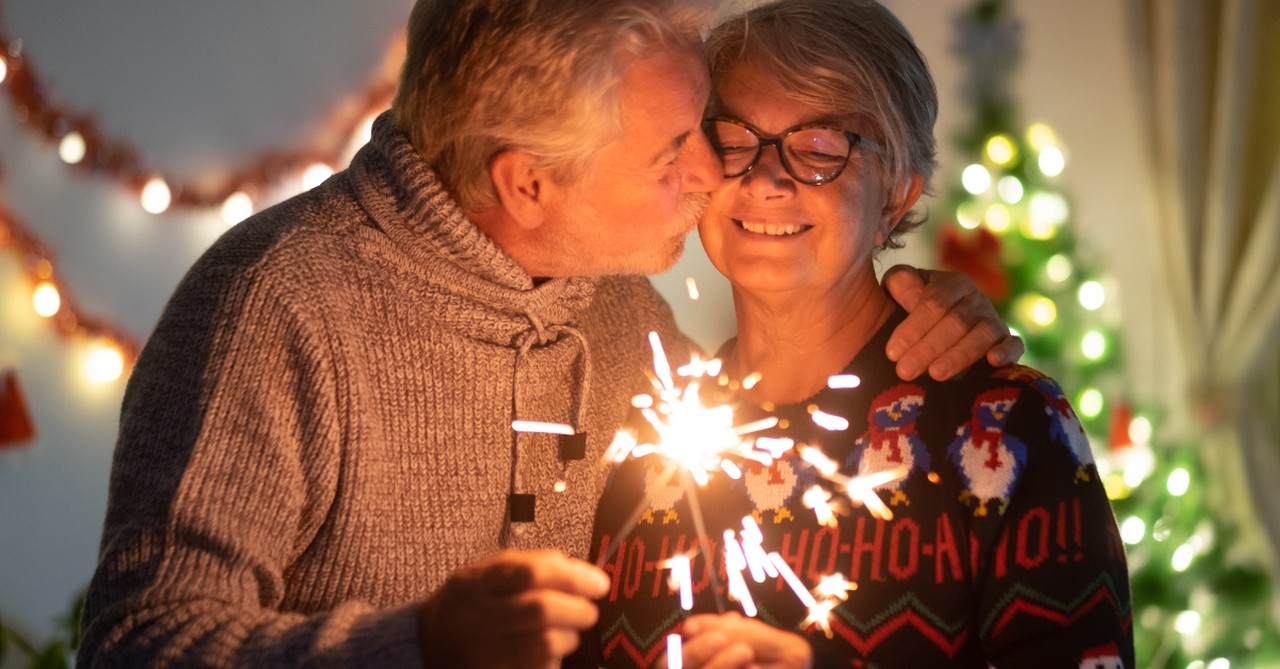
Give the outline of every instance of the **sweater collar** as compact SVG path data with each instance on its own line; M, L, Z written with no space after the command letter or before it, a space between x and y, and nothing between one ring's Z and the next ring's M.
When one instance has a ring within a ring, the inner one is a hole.
M501 309L525 314L532 322L553 325L570 323L589 305L598 280L585 277L557 278L535 285L533 278L465 216L450 193L396 125L389 111L376 118L370 141L353 159L350 172L359 200L379 226L424 272L428 280L452 291Z

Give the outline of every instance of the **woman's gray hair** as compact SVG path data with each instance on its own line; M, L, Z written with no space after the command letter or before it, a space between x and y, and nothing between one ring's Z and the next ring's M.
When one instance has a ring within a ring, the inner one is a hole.
M871 125L870 139L884 148L874 152L887 188L894 197L903 181L918 173L923 179L926 192L931 192L931 180L936 164L936 143L933 133L939 106L935 85L925 60L907 29L889 10L873 0L779 0L753 8L716 26L706 42L713 80L719 80L733 65L748 61L758 64L775 78L793 99L826 113L863 119ZM884 243L887 248L901 248L901 235L925 222L924 213L909 211Z
M492 158L507 149L529 152L562 183L573 183L585 173L595 153L621 134L619 96L622 78L628 64L674 47L696 48L712 14L704 3L681 0L417 0L409 20L406 58L393 108L395 121L466 211L480 211L499 204L488 171Z

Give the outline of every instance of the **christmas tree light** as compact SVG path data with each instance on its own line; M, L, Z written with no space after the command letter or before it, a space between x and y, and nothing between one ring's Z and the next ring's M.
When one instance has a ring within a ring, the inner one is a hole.
M1018 58L1018 27L1005 0L980 0L960 20L960 56L970 65L966 91L974 103L974 124L960 139L965 168L945 189L947 220L936 232L941 264L970 274L1027 344L1026 363L1056 378L1068 394L1088 434L1127 549L1134 606L1134 635L1139 667L1179 668L1280 667L1280 635L1272 611L1270 578L1261 566L1244 560L1231 549L1241 531L1233 514L1209 503L1209 481L1199 443L1169 443L1159 430L1163 412L1159 406L1137 406L1128 393L1116 314L1117 294L1106 273L1092 264L1072 233L1072 206L1056 180L1071 167L1064 148L1048 124L1018 125L1008 81Z

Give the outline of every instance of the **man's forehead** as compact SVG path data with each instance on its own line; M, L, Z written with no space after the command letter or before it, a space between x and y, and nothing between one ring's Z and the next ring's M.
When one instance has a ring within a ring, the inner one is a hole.
M662 154L677 150L682 141L700 125L710 91L709 75L699 53L694 49L669 49L628 66L619 100L623 131L621 142L640 154L634 158L646 162L655 160Z

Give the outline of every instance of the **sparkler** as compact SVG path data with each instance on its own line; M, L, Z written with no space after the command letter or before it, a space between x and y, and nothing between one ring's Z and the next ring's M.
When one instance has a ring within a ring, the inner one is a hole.
M644 457L658 457L663 464L651 489L663 489L680 475L700 543L694 550L712 558L696 492L717 472L739 479L743 465L753 462L767 467L793 452L842 498L837 498L821 484L811 487L801 499L823 525L836 526L838 504L864 505L876 518L889 519L893 515L874 490L907 474L906 468L883 471L860 471L854 476L841 475L838 465L815 447L796 443L791 439L759 434L781 422L776 416L737 425L732 404L709 402L703 392L709 384L717 385L716 396L729 396L719 360L695 359L675 372L686 380L678 385L656 332L649 335L654 357L653 392L635 396L632 403L658 438L642 442L636 430L620 430L605 457L615 462ZM746 516L740 532L725 530L723 546L727 593L749 617L758 612L747 584L747 578L761 584L768 578L781 578L807 609L803 627L818 626L830 638L830 614L855 586L838 573L824 577L811 592L777 552L765 551L763 533L750 516ZM693 609L691 555L682 555L666 560L662 566L671 570L670 583L679 593L681 609ZM598 563L607 564L640 519L650 500L641 500ZM848 429L848 420L813 407L809 413L816 424L831 431ZM861 381L854 375L838 375L828 380L830 388L855 388ZM716 569L709 569L718 610L724 611ZM741 386L748 389L761 379L758 373L744 379ZM678 634L668 638L668 657L679 657L669 644L679 644Z

